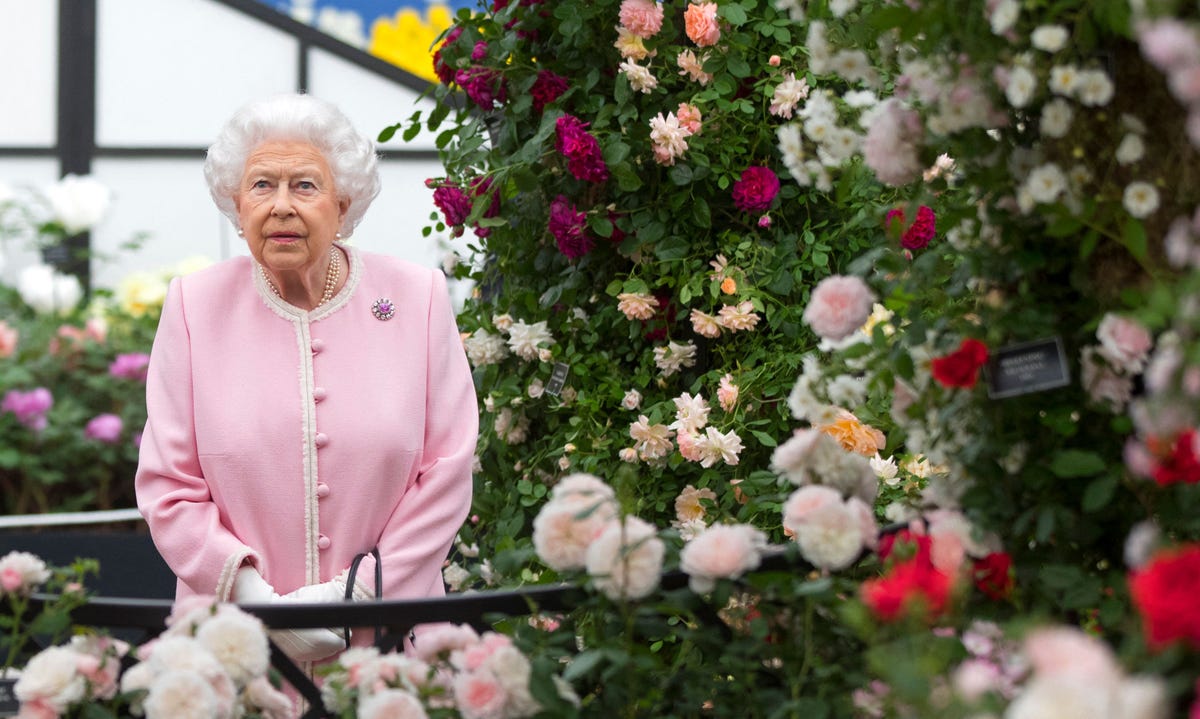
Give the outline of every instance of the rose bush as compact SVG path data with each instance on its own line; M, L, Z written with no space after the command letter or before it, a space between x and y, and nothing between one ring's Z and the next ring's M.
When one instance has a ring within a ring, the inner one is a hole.
M703 652L693 602L726 612L733 594L608 596L614 574L593 577L594 600L569 619L591 667L566 674L596 679L583 707L614 700L616 675L630 679L626 706L663 711L671 693L644 675L747 681L778 713L856 710L869 716L1063 716L1082 709L1103 716L1168 716L1192 705L1200 660L1188 638L1195 612L1170 591L1197 541L1197 264L1198 22L1193 9L1169 2L968 3L759 0L704 2L498 2L482 14L461 13L435 54L440 108L385 129L384 136L436 130L447 175L433 184L457 189L463 202L427 231L475 229L471 256L451 265L477 289L459 317L485 412L474 515L447 576L458 586L544 581L595 571L583 557L617 526L670 566L713 527L748 525L820 569L817 586L794 575L749 621L758 651L727 664ZM579 509L556 496L563 477L582 471L610 480L612 497ZM1095 659L1085 671L1065 672L1038 657L1068 645ZM1043 375L1027 374L1002 391L1000 371L1036 361ZM771 639L819 646L804 655L775 655ZM752 683L773 655L792 673ZM696 702L716 714L734 710L711 697ZM568 519L603 511L573 535ZM747 569L740 588L772 582ZM870 522L893 525L889 538L878 539Z
M133 480L141 429L145 422L144 372L169 277L202 266L202 260L190 260L154 273L131 273L114 290L98 289L85 299L77 278L41 262L19 269L15 286L0 285L0 508L8 515L53 511L134 507ZM0 204L0 247L21 244L44 250L60 247L68 237L87 230L104 217L109 192L93 179L69 177L40 192L10 193Z

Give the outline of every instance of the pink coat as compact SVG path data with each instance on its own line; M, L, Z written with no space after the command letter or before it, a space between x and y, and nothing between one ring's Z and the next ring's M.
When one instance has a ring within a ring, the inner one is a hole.
M378 546L383 562L383 594L387 599L443 595L442 564L470 506L478 420L475 390L441 273L398 260L349 248L349 281L329 303L310 312L293 307L272 294L248 257L234 258L171 282L152 352L147 383L147 419L136 478L137 500L158 549L178 578L177 598L199 593L229 599L235 572L245 561L255 566L280 594L334 578L348 568L354 556ZM396 311L390 321L375 318L371 305L379 298L391 299ZM358 590L374 593L373 560L360 567Z

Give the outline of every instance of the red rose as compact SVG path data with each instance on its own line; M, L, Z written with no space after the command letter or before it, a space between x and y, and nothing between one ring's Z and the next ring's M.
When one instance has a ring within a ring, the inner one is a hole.
M916 218L912 225L905 229L906 217L903 208L894 208L887 213L885 220L885 226L890 236L900 235L900 243L903 248L912 250L925 248L936 235L936 217L932 209L923 205L918 208Z
M1160 485L1164 486L1176 483L1181 483L1195 484L1200 481L1200 459L1197 458L1195 450L1196 442L1196 430L1189 429L1177 435L1170 454L1162 458L1154 469L1153 478Z
M877 618L887 622L895 621L916 612L928 616L934 616L942 612L947 603L952 586L951 578L936 569L927 557L917 556L909 560L895 564L883 577L862 582L861 589L862 600Z
M981 559L975 560L973 566L973 575L976 588L990 598L997 600L1003 600L1010 595L1014 585L1012 574L1012 561L1010 555L1004 552L994 552Z
M932 376L945 387L971 388L975 386L980 368L988 361L988 351L985 344L973 338L967 338L962 341L959 349L944 357L933 359L932 364Z
M880 537L877 552L880 559L885 561L892 558L893 553L897 554L897 560L903 560L918 556L930 557L931 553L931 540L929 536L922 534L918 535L905 528L893 533L885 533Z
M739 210L752 213L766 211L770 206L780 190L780 182L776 174L768 168L763 166L751 166L744 170L739 180L734 182L732 193L734 201Z
M1189 544L1159 553L1152 561L1141 569L1130 574L1129 585L1132 600L1141 615L1148 646L1159 648L1176 641L1182 640L1200 649L1200 605L1196 599L1200 594L1200 544Z

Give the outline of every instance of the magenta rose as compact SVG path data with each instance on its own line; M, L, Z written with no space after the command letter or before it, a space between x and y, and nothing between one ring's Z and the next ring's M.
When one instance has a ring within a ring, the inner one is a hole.
M6 393L3 400L0 404L0 412L11 412L21 424L37 432L46 428L47 424L46 414L53 405L53 397L49 390L43 387L39 387L29 391L11 390Z
M145 382L150 355L143 353L118 354L109 367L109 373L112 377Z
M530 92L535 112L541 113L547 105L552 103L568 89L568 82L566 78L548 70L540 70Z
M585 213L580 212L562 195L558 195L550 206L548 228L562 253L572 259L576 259L588 253L593 248L593 242L587 231Z
M471 100L482 109L487 110L493 109L497 103L502 104L506 101L506 88L503 76L500 72L494 69L480 66L474 66L456 71L453 81L460 86Z
M118 442L123 428L123 422L119 416L109 413L105 413L96 416L87 423L84 433L87 438L92 439L108 444L114 444Z
M455 69L443 61L442 56L442 51L445 47L453 45L461 35L463 31L462 26L455 26L448 34L444 42L433 54L433 62L435 73L443 84L450 85L455 79Z
M734 183L732 191L733 198L737 208L745 212L752 213L766 212L780 190L780 182L776 174L766 166L751 166L744 170L739 180Z
M453 185L440 185L435 188L433 195L434 204L442 211L447 225L455 229L455 236L461 235L463 226L472 209L472 201L463 190Z
M564 115L556 120L556 149L567 159L569 172L578 179L593 182L602 182L608 179L609 173L602 156L598 141L586 129L588 125L572 115Z
M500 211L500 194L498 188L494 187L493 179L489 176L471 178L469 184L472 197L477 199L490 192L490 201L482 216L488 218L498 216ZM475 225L475 232L478 237L488 237L491 233L491 228Z

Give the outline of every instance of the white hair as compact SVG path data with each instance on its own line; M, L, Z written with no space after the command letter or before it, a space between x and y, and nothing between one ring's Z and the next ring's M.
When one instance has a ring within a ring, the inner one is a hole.
M321 152L330 168L339 199L349 199L350 203L340 229L343 236L348 238L381 188L374 144L357 131L346 116L333 104L308 95L290 94L270 97L249 103L241 108L228 120L207 152L204 173L211 195L219 210L237 226L238 218L234 198L238 191L248 157L262 143L274 140L297 140L307 142Z

